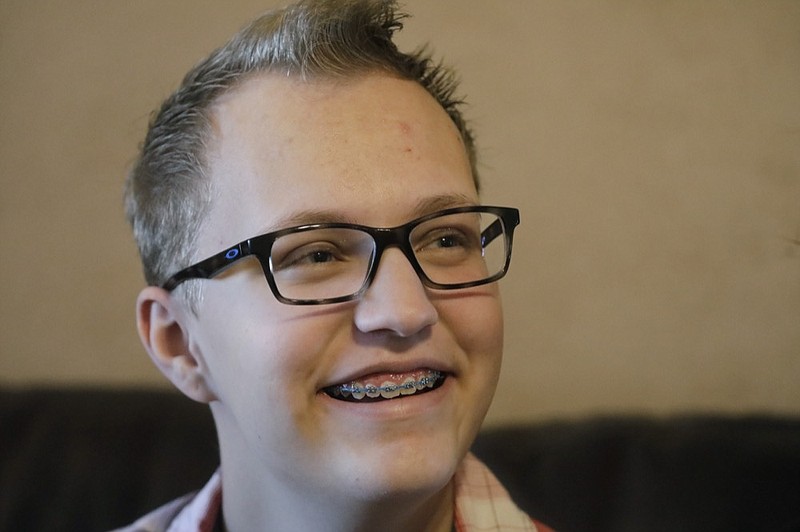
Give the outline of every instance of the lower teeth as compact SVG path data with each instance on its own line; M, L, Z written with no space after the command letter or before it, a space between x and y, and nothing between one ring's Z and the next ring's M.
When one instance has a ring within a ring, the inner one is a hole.
M417 380L410 377L400 384L386 382L379 387L371 384L363 386L356 382L347 384L329 387L324 390L330 396L341 400L371 402L426 392L438 387L444 380L444 375L438 371L432 371Z

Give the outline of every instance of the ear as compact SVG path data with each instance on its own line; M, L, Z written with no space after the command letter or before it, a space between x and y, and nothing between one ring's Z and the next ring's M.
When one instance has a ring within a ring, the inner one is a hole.
M152 286L148 286L141 291L137 300L137 323L140 339L151 358L160 371L184 394L195 401L206 403L216 400L216 396L212 390L205 366L192 350L192 344L189 339L185 306L164 289Z

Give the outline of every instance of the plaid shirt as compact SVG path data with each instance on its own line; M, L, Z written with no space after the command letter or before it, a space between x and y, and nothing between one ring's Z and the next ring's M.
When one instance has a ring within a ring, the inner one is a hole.
M522 531L553 532L549 528L531 519L514 504L507 492L487 467L475 457L469 453L456 472L454 480L455 490L454 529L458 532ZM220 471L217 471L200 491L182 497L144 516L128 527L120 528L117 532L214 532L218 527L222 496Z

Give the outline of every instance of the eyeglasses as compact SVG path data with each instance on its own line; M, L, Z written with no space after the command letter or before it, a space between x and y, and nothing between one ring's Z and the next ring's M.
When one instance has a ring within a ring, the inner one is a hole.
M245 257L254 256L258 259L274 296L282 303L297 305L313 305L337 303L357 299L368 288L375 276L384 250L395 245L405 254L425 287L443 290L463 289L493 282L506 275L510 261L514 228L519 224L519 211L514 208L489 206L465 206L438 211L393 228L379 228L347 223L325 223L297 226L253 237L176 273L163 284L162 288L171 291L188 279L211 279Z

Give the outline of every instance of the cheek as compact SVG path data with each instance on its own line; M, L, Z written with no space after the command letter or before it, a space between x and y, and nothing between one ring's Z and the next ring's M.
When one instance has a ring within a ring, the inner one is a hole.
M471 300L453 301L448 313L450 323L458 343L466 353L490 360L498 364L502 355L504 331L501 300L498 293L492 291L478 293Z
M494 396L499 378L503 347L503 320L501 302L498 294L494 291L485 291L447 302L453 306L447 315L450 319L448 326L463 355L460 375L456 382L459 392L455 418L461 444L460 451L466 452L478 431Z
M499 376L503 350L503 339L504 333L502 307L499 295L494 289L473 293L468 297L446 301L444 306L440 307L440 317L446 324L460 350L465 356L465 381L470 389L480 396L489 397L493 395Z
M336 337L350 330L338 316L317 314L307 308L286 305L276 302L267 287L247 285L236 291L232 285L224 294L208 293L203 305L202 322L198 328L201 347L208 369L208 374L220 401L238 419L263 420L255 424L275 426L313 426L313 420L306 419L314 411L307 406L314 400L317 385L329 361L325 347L336 344ZM235 292L242 296L237 298L226 297ZM252 428L261 433L266 427Z
M323 337L305 329L305 334L294 334L291 326L277 327L272 324L243 321L218 330L218 334L208 335L204 344L210 379L219 387L221 401L234 403L239 397L257 404L267 400L271 404L290 398L297 401L307 394L314 372L314 361L323 342L314 340Z

